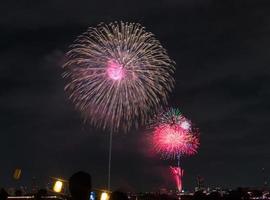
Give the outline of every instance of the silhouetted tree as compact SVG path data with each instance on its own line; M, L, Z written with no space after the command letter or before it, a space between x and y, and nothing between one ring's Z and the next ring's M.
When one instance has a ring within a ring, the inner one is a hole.
M8 196L8 194L4 188L1 188L0 193L0 200L6 200Z

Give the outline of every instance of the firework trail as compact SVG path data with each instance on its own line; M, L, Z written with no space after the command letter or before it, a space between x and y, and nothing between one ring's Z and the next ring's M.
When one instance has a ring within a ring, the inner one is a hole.
M174 80L172 76L175 70L174 63L168 56L166 51L152 33L146 32L144 27L139 24L118 22L107 24L100 23L96 28L90 28L84 33L76 39L70 50L67 54L67 60L64 66L64 77L67 81L65 89L69 97L86 120L96 127L109 130L113 132L121 130L126 132L132 127L137 127L146 123L152 114L155 114L159 107L167 104L167 97L174 85Z
M180 156L187 156L196 154L199 146L198 130L193 128L191 122L183 116L181 112L177 109L171 109L157 116L156 121L153 125L153 132L151 140L154 148L159 153L165 158L180 158Z
M170 166L170 169L173 176L175 180L176 185L179 192L182 192L182 188L183 190L182 185L183 187L182 183L182 179L184 174L184 170L180 167L174 167Z

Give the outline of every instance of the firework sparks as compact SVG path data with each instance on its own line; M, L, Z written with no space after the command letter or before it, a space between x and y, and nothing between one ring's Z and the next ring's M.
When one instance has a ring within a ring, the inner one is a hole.
M170 169L173 176L175 180L176 185L179 192L182 192L183 187L182 183L182 179L184 174L184 170L180 167L174 167L170 166Z
M181 127L177 125L162 125L155 128L153 136L153 140L155 149L162 154L162 156L169 158L173 158L177 157L181 155L192 155L197 153L197 149L199 145L199 141L196 135L191 134L187 131Z
M184 117L181 112L178 108L171 108L164 112L161 112L160 114L156 116L156 120L155 118L154 124L167 124L178 125L184 129L186 130L190 130L191 128L191 121Z
M140 24L116 22L108 24L101 24L94 28L90 28L83 34L76 39L67 55L67 61L64 66L64 77L68 82L65 88L69 97L74 103L76 108L81 111L85 119L95 126L105 129L109 129L114 132L120 130L127 131L132 127L137 127L147 122L150 116L162 105L166 105L168 95L171 91L174 85L174 81L172 76L174 72L174 63L168 56L166 51L152 33L146 31Z
M198 131L192 128L191 122L182 115L178 109L170 109L170 110L162 114L157 117L157 122L153 126L154 130L152 136L152 142L155 149L158 152L165 158L174 158L179 157L185 155L192 155L196 154L198 149L199 145Z

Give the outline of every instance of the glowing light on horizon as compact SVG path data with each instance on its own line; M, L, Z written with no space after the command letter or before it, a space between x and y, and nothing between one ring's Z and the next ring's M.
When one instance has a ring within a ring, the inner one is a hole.
M93 126L115 132L121 131L126 132L132 128L136 128L145 124L157 111L161 107L167 105L167 97L175 85L173 76L175 69L175 64L169 57L166 51L152 33L148 32L139 24L133 23L115 22L108 24L101 23L95 28L90 27L87 31L77 38L67 54L67 60L63 67L65 71L63 75L67 82L65 89L69 98L75 105L76 109L80 111L86 121L90 122Z
M57 180L59 181L56 181L53 187L53 191L57 193L60 193L62 191L63 183L64 182Z
M109 200L109 196L107 192L102 192L100 199L101 200Z

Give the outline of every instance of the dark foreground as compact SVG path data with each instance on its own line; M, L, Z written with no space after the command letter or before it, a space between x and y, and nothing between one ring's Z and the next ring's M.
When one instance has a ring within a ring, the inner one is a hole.
M227 192L221 191L218 192L216 191L208 193L202 191L198 191L194 193L184 194L172 194L150 193L126 193L129 200L177 200L181 199L182 200L235 200L264 199L270 199L270 194L269 190L249 189L236 189L238 190L226 191ZM69 200L71 199L69 195L61 193L55 193L51 191L41 190L35 193L31 194L23 194L18 190L14 192L16 193L11 195L3 189L1 189L0 194L0 200ZM109 200L109 198L105 198L105 199L101 197L102 191L95 191L94 196L89 197L89 200ZM115 200L122 200L122 198L119 198Z

